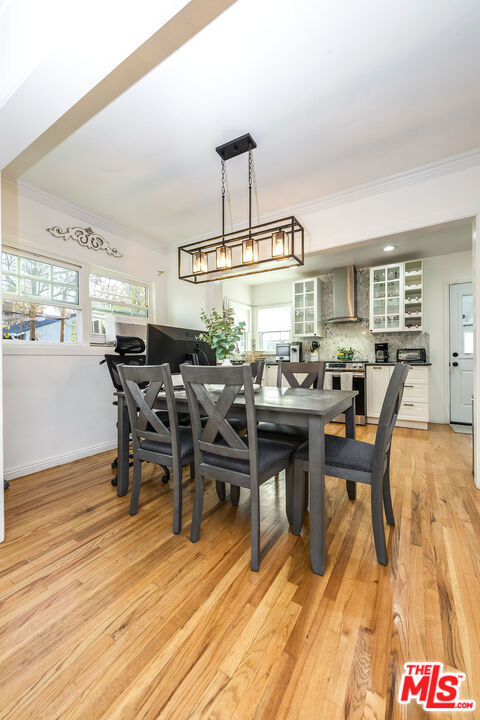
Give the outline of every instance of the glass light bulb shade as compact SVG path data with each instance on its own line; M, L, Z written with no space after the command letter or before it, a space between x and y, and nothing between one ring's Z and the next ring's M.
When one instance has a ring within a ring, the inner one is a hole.
M242 260L244 264L254 263L258 262L258 242L251 238L243 241L242 244Z
M192 270L193 274L204 273L208 271L208 259L207 254L200 250L192 253Z
M216 248L216 266L217 270L226 269L232 267L232 248L222 245Z
M284 231L277 231L272 234L272 257L279 257L284 256L288 254L288 234Z

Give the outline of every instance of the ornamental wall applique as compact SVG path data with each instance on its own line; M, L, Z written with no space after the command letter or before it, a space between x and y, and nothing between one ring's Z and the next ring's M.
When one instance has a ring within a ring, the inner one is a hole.
M81 245L89 249L96 250L105 250L110 256L119 258L124 256L118 249L112 247L109 242L97 233L94 232L91 227L84 228L78 227L68 227L64 230L57 226L46 229L54 237L61 238L65 241L71 239L76 241Z

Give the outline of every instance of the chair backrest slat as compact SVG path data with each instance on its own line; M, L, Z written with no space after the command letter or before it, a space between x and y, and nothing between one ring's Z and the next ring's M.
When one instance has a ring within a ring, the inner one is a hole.
M138 447L142 439L147 439L170 443L172 448L172 454L177 452L179 446L178 423L176 405L170 368L168 364L136 367L128 365L119 365L118 368L127 404L134 448ZM169 428L164 424L153 409L160 393L164 394L168 411Z
M252 373L249 363L241 366L225 367L182 365L181 371L188 399L193 431L194 449L201 464L205 453L249 461L250 476L258 470L257 432ZM248 446L229 423L227 415L238 394L243 387L249 440ZM202 428L200 417L205 413L208 417L206 425ZM221 391L211 389L209 385L224 386ZM217 442L220 434L221 441Z
M324 361L298 362L285 362L281 360L278 362L277 379L277 386L281 388L283 376L292 388L298 388L309 389L314 386L318 389L323 389L326 363ZM305 374L305 377L300 383L296 375L299 374Z
M389 382L381 410L377 429L373 459L373 476L377 478L383 477L383 469L385 465L385 458L390 449L393 431L396 423L403 395L404 384L409 371L409 366L403 363L397 363L394 368L392 375Z

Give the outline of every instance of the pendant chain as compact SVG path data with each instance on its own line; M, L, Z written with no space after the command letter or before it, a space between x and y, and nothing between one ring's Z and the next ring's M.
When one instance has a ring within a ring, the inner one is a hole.
M250 151L250 158L251 174L253 181L253 186L255 197L256 210L257 218L257 223L259 226L260 222L259 203L258 196L258 192L256 174L255 163L253 153L254 152Z

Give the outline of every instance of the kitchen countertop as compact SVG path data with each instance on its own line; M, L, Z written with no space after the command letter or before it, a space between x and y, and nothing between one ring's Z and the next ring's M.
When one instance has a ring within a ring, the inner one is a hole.
M387 362L367 362L366 365L368 366L372 366L376 365L381 366L387 365L385 366L393 366L397 364L395 361L391 361ZM420 367L424 366L426 367L431 366L431 362L412 362L410 363L405 363L410 365L411 366Z

